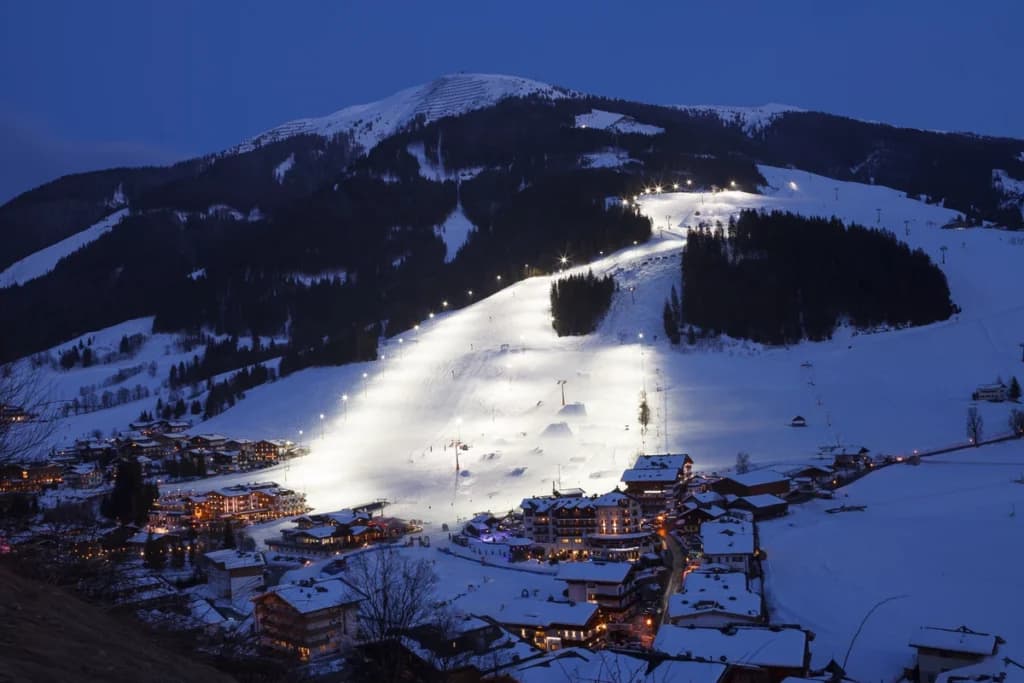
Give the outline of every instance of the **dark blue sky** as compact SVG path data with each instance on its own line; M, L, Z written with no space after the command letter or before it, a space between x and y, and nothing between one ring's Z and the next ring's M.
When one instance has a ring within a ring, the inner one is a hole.
M60 174L114 165L161 162L214 151L289 119L323 114L458 70L509 73L600 94L658 103L725 104L783 103L910 126L1024 137L1024 40L1024 4L1014 0L969 3L904 0L884 2L758 1L649 3L565 2L244 2L62 2L0 0L0 201Z

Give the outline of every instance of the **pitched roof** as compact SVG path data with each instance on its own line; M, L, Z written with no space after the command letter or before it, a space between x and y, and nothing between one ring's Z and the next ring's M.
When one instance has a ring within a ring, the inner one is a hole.
M274 593L299 613L306 614L333 607L359 602L363 599L349 584L340 579L333 579L307 585L299 584L290 584L277 586L266 594ZM258 596L257 601L264 596Z
M713 661L748 664L758 666L803 668L808 636L805 631L794 628L762 627L733 627L725 629L683 627L664 624L659 631L653 645L653 649L673 656L691 655Z
M932 627L920 627L912 636L909 643L912 647L927 648L977 655L989 655L994 654L997 642L996 636L990 634L975 632L962 625L959 629L951 629Z

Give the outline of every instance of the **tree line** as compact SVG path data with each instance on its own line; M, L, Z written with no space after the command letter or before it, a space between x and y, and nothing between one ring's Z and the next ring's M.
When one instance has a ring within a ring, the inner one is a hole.
M591 270L585 274L575 274L553 281L550 288L550 297L552 316L552 326L559 336L585 335L593 332L607 311L616 288L614 278L610 275L596 277Z
M955 310L944 274L921 250L912 250L889 232L842 224L838 219L806 218L787 213L744 211L726 226L707 226L691 231L682 258L682 299L677 320L710 331L772 344L790 344L802 339L821 340L829 338L842 319L859 328L887 325L922 325L948 318ZM675 309L669 301L668 307L675 317Z

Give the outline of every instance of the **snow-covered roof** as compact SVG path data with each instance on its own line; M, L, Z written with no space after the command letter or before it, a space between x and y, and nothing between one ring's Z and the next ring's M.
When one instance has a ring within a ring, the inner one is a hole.
M731 474L723 477L747 487L789 480L786 476L771 469L753 470L743 474Z
M726 666L721 663L666 660L656 664L646 658L608 650L593 651L582 648L565 648L502 671L521 683L561 683L565 681L631 681L637 683L659 683L665 681L678 681L682 683L717 683L725 673Z
M703 523L700 530L704 555L745 554L754 554L754 539L752 527L750 523L727 517Z
M632 497L618 490L614 490L591 500L594 507L607 507L618 506L624 501L629 501L633 500Z
M807 646L807 635L805 631L795 628L761 627L733 627L725 629L684 627L669 625L663 625L654 640L653 649L674 656L702 657L709 660L737 664L741 663L759 666L803 668Z
M347 583L340 579L332 579L308 585L292 584L278 586L270 590L301 614L306 614L337 606L358 602L362 599L354 589Z
M684 582L682 592L670 595L668 610L670 619L692 616L712 612L726 613L746 617L761 617L761 596L749 589L746 576L743 572L724 571L696 571L688 574Z
M660 468L664 468L678 470L682 470L688 462L693 463L692 458L687 454L654 454L650 455L639 455L633 465L633 469Z
M553 625L560 625L584 627L596 618L598 607L595 603L583 602L575 603L547 601L523 598L510 600L509 602L491 606L480 613L504 624L537 627L547 627Z
M693 493L687 496L683 501L692 499L703 506L712 505L724 501L724 497L719 493L708 491L709 492Z
M931 627L920 627L912 636L909 644L913 647L934 649L976 655L990 655L995 652L997 641L996 636L990 634L975 632L965 627L954 629Z
M739 500L743 501L756 508L762 508L780 505L786 505L788 502L772 494L757 494L759 495L748 496L739 498Z
M249 567L261 567L265 565L265 561L261 552L243 552L236 549L224 549L203 554L207 560L218 565L222 565L225 570L237 569Z
M674 482L678 476L678 470L663 468L632 468L624 471L620 480L625 483L638 482Z
M557 576L558 580L569 581L582 581L600 583L611 583L620 584L625 581L634 565L628 562L601 562L588 561L584 562L561 563Z

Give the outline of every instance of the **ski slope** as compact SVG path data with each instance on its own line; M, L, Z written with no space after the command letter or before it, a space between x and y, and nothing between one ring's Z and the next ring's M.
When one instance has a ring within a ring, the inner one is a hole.
M60 260L96 240L111 230L129 214L129 209L123 208L110 214L91 226L29 255L10 265L0 273L0 289L22 284L45 275L54 269Z
M975 385L1021 372L1019 342L1024 339L1024 309L1016 298L1022 286L1024 247L1010 242L1012 234L994 230L951 231L940 228L955 212L907 198L896 190L841 182L797 171L761 167L770 185L762 195L741 191L644 195L638 204L655 224L654 239L579 268L614 274L620 289L597 333L583 338L557 338L549 325L548 276L521 281L465 309L438 316L388 342L381 361L364 366L307 371L250 392L247 399L201 428L244 436L255 431L313 435L311 456L290 463L288 471L260 473L306 490L311 504L320 509L343 507L381 496L395 502L394 513L446 521L484 509L507 510L527 495L542 494L558 483L597 492L612 488L638 451L687 451L701 469L713 470L731 465L739 449L751 453L755 465L808 458L825 444L862 444L877 452L905 452L964 440L964 413ZM842 328L830 342L774 348L730 340L696 349L670 347L661 332L661 307L672 285L679 282L679 258L687 230L701 220L723 220L743 208L776 208L887 227L941 261L940 246L948 246L945 268L962 315L922 328L859 335ZM979 406L991 433L1005 430L1006 405ZM652 415L648 434L642 439L636 417L640 392L646 388ZM585 416L561 416L561 379L565 379L566 401L583 403ZM559 439L540 436L550 424L566 421L573 436ZM808 418L809 427L795 430L787 425L797 413ZM460 439L470 447L460 453L458 473L452 444Z

